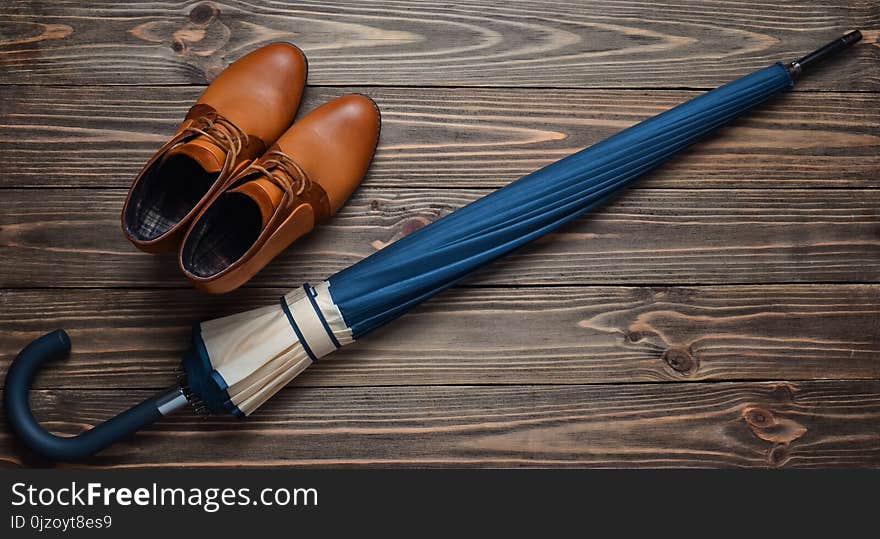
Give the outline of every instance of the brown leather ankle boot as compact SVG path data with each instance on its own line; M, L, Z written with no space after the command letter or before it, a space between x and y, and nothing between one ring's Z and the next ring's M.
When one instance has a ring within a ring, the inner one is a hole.
M380 125L379 110L371 99L358 93L334 99L312 111L299 120L258 160L243 171L215 196L195 218L182 243L179 260L182 271L199 289L211 293L223 293L241 286L295 240L338 211L366 174L378 141Z
M122 214L122 227L126 238L143 251L159 252L176 250L190 220L198 211L226 182L259 156L281 136L293 121L304 89L307 73L307 64L304 54L296 47L287 43L274 43L249 53L226 68L208 87L190 110L174 135L148 162L135 180L128 194Z

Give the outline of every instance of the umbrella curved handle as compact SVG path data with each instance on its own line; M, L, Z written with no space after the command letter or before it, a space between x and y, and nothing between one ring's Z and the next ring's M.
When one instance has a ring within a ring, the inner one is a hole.
M11 429L23 443L36 452L50 459L63 461L80 460L93 454L179 408L188 401L179 387L170 389L133 407L79 435L71 437L56 436L39 425L31 410L28 398L31 384L37 372L47 362L60 359L68 355L71 344L70 338L64 330L59 329L38 338L29 344L19 353L10 366L6 377L3 402L7 421Z

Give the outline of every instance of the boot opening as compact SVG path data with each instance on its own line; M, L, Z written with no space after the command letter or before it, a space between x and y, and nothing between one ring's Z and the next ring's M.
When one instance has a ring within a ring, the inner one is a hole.
M160 237L170 230L189 214L206 194L219 176L219 172L207 172L193 159L183 154L175 154L157 162L147 171L135 187L130 197L124 218L124 225L128 234L139 241L149 241Z
M194 275L203 278L209 278L223 271L242 257L256 242L262 229L262 215L258 204L251 198L241 193L227 192L217 198L199 219L187 237L183 246L181 260L185 269Z

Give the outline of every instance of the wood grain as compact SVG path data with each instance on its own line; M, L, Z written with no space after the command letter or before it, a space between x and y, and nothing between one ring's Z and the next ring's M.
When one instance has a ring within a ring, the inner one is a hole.
M36 414L54 431L73 434L170 384L192 323L266 304L304 281L318 281L501 185L698 94L775 61L792 59L853 28L864 31L864 43L800 81L796 89L744 117L655 171L616 201L519 251L312 368L249 419L172 417L84 464L97 467L209 466L486 467L690 467L761 468L880 467L880 11L875 0L786 1L769 4L709 0L616 1L458 0L443 2L282 0L50 2L7 0L0 10L0 378L25 342L60 325L71 332L75 353L38 376L32 398ZM182 279L173 257L142 254L122 239L118 219L126 189L143 162L164 142L207 82L229 63L267 42L294 41L309 55L310 71L303 112L343 92L367 92L383 109L382 139L371 173L339 216L282 254L245 288L223 297L200 296ZM0 429L0 467L47 466Z
M822 3L786 1L771 4L688 0L649 2L601 0L566 2L459 0L447 2L349 1L344 2L300 1L293 3L262 0L210 2L189 1L173 5L152 1L102 2L99 6L86 2L41 2L37 0L8 0L0 10L0 71L6 84L178 84L207 82L231 61L263 44L281 39L297 43L310 57L310 81L315 84L531 86L546 87L712 87L775 61L792 60L855 27L865 31L867 43L804 82L803 88L877 90L879 80L873 64L878 58L877 39L879 24L874 0L837 0Z
M610 204L524 247L476 274L468 283L486 285L736 283L842 282L877 282L880 278L880 192L873 190L672 190L642 189L627 193ZM0 201L0 287L77 287L186 286L173 255L156 256L137 251L121 235L118 216L126 192L119 190L5 190ZM324 278L485 193L477 190L392 190L363 187L334 219L287 249L250 282L248 286L292 287Z
M297 386L345 386L455 384L558 384L767 379L880 379L880 285L787 285L783 286L656 287L459 288L445 292L385 328L325 358L296 380ZM189 345L190 328L201 321L276 302L284 289L256 289L210 298L190 290L7 290L0 297L0 380L17 351L41 334L63 326L74 341L72 358L47 367L34 386L44 388L162 388L172 384L183 350Z
M498 187L699 94L688 91L356 88L309 88L301 110L307 111L334 96L351 91L366 93L378 101L383 117L380 146L366 183L375 187ZM170 135L202 89L197 87L110 88L106 87L20 87L6 87L0 105L0 187L127 187L150 156ZM880 94L788 93L748 115L641 180L635 187L693 188L880 187Z
M248 420L225 417L203 420L184 414L165 419L128 442L118 443L87 463L95 467L204 466L305 466L533 467L537 466L791 468L880 466L880 381L862 382L795 382L691 384L629 384L621 386L525 386L490 387L458 386L409 388L293 388L283 391ZM70 391L34 391L34 409L57 432L74 433L116 412L124 404L150 395L141 391ZM13 445L6 431L0 431L0 462L9 467L40 463Z

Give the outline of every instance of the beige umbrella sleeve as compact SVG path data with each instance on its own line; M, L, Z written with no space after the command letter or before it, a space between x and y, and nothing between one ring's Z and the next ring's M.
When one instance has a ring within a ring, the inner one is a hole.
M228 385L227 391L231 401L247 416L315 361L340 347L353 342L352 333L345 323L339 310L332 299L327 281L314 286L306 285L283 296L279 304L265 307L201 323L201 335L213 367Z

